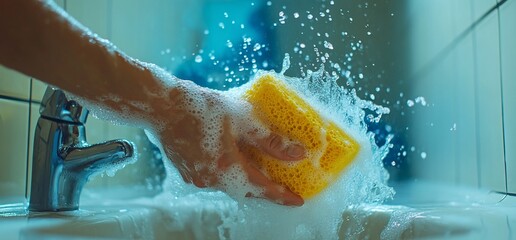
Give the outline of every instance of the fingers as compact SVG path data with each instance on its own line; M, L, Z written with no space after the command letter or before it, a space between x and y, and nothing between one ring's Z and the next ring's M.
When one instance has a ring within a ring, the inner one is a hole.
M304 204L304 200L299 196L291 191L286 187L272 181L259 170L257 166L253 165L254 161L249 161L236 143L235 138L223 138L223 144L227 151L225 157L232 159L224 161L230 164L240 164L242 167L250 183L263 190L262 194L258 196L254 196L250 193L245 196L252 197L264 198L283 205L292 206L300 206ZM271 134L268 138L258 140L259 147L272 156L284 160L293 161L301 159L304 155L304 149L300 146L296 145L288 146L284 146L282 138L276 134ZM225 132L230 130L225 128Z
M257 140L258 146L262 151L270 155L275 158L282 160L289 161L297 161L303 159L305 155L305 149L301 145L295 144L291 144L289 145L285 144L283 138L275 133L271 133L268 137L259 139Z
M232 138L223 138L223 144L226 150L219 162L219 167L222 167L223 171L233 164L239 164L246 175L251 184L263 190L262 194L258 196L249 196L255 197L264 198L283 205L294 206L300 206L304 204L304 200L284 186L274 182L264 175L258 168L259 167L253 165L254 162L248 160L243 152L240 152L239 148L234 139ZM270 139L276 141L278 139Z
M258 197L265 198L280 204L290 206L300 206L304 204L304 200L299 196L291 191L287 188L281 185L274 182L269 179L255 167L248 164L243 164L249 180L252 184L263 189L263 196L254 196L250 194L246 196L253 197Z

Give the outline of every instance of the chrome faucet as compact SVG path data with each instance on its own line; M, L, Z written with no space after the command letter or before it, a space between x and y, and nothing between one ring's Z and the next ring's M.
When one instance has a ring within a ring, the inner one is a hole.
M48 87L43 98L40 109L40 116L35 131L32 170L31 189L29 211L63 211L78 210L79 202L82 189L91 175L100 171L127 163L133 155L133 144L125 140L115 140L90 146L86 141L85 129L84 125L89 111L73 100L69 100L61 90Z

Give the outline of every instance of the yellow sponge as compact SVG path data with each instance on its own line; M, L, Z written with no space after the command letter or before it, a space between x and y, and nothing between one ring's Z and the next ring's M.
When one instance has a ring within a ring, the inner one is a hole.
M272 131L301 143L307 151L307 158L297 162L290 163L278 160L253 148L247 149L250 155L269 176L273 181L287 186L294 192L306 199L314 196L323 190L337 178L346 166L350 164L359 152L360 147L358 143L334 123L323 118L304 100L300 97L284 83L269 74L266 74L257 79L244 95L245 99L252 104L254 113L264 123L270 127Z

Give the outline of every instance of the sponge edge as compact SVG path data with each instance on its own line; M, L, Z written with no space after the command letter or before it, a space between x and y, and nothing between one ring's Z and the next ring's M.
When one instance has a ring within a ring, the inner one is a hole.
M270 74L266 74L258 77L250 88L245 92L244 97L253 107L253 111L257 118L269 127L272 131L289 138L302 144L307 151L307 157L301 161L293 162L280 161L259 151L254 146L244 150L273 181L288 186L290 190L306 199L313 197L322 191L337 179L341 173L353 160L357 155L360 149L359 144L334 123L326 120L311 106L284 83Z

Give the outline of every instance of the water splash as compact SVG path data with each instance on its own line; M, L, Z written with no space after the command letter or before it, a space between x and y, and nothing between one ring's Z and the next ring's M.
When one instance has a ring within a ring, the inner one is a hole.
M160 198L162 202L167 202L182 205L187 199L210 203L224 208L210 209L220 216L222 222L219 228L219 239L339 239L338 231L342 223L342 214L349 206L366 203L380 203L393 196L394 192L386 183L389 176L382 164L382 160L389 152L392 135L389 135L385 144L381 146L376 145L374 133L367 131L366 116L366 110L375 114L378 119L384 114L389 113L389 109L359 98L354 90L347 89L337 84L338 76L332 75L325 71L323 67L315 71L307 71L305 78L288 77L284 75L290 65L289 55L286 54L283 63L283 67L280 73L269 71L258 71L254 79L264 74L271 74L285 83L295 91L311 105L325 118L334 122L356 140L361 146L361 150L355 160L342 174L339 179L318 195L306 201L302 207L288 207L277 205L261 199L242 199L234 200L225 193L214 190L200 190L190 185L184 184L183 180L169 161L165 159L168 175L164 188L164 194ZM241 86L222 93L230 97L240 98L245 91L252 85L253 80Z
M285 56L283 60L282 69L280 73L280 75L284 75L284 74L290 67L290 57L288 53L285 53Z

